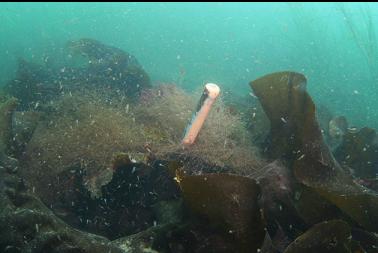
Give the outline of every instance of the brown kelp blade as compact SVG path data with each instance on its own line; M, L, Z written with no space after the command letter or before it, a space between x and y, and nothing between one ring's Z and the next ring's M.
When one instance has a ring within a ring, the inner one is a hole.
M228 174L202 174L204 175L187 176L183 176L178 179L185 203L189 206L194 213L209 219L211 223L216 225L222 228L224 232L234 235L239 252L255 252L261 245L265 235L264 224L257 202L258 197L260 190L256 182L252 179L240 176Z
M293 155L288 153L294 145L298 145L296 141L300 139L303 134L308 137L313 134L316 140L319 134L316 130L318 125L314 125L311 115L315 114L315 107L310 97L306 92L306 79L304 75L293 72L276 72L262 77L250 83L255 94L259 99L271 123L271 142L270 155L274 158L278 158L285 155L289 156ZM295 135L302 135L296 137Z
M286 157L296 178L301 183L313 189L323 197L335 205L361 225L372 231L378 231L378 195L354 182L352 177L345 171L341 167L334 158L328 147L323 140L319 125L316 120L314 103L305 88L306 78L301 74L293 72L280 72L267 75L250 83L254 92L259 99L271 123L271 156Z
M345 133L342 141L335 151L335 156L341 164L346 165L354 170L354 174L358 177L365 179L372 179L376 177L376 169L378 165L378 145L377 140L378 138L375 130L371 128L365 127L357 131L353 129L348 129Z
M348 224L341 220L333 220L327 221L315 225L298 238L288 246L284 253L300 253L304 252L309 253L347 253L351 252L351 229Z

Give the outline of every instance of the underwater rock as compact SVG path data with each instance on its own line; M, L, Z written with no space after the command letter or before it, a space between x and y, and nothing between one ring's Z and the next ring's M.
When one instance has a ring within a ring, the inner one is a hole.
M262 173L254 177L258 183L261 189L261 197L259 200L259 204L264 213L264 218L266 219L268 232L272 235L274 235L281 231L290 238L294 238L298 235L298 231L305 229L295 206L294 199L295 182L292 179L292 175L288 168L283 165L280 161L275 161L260 169Z
M116 245L122 249L126 252L141 253L146 252L155 253L159 253L154 248L160 247L159 246L160 241L166 239L165 236L172 230L174 226L170 225L159 226L151 227L145 230L135 234L122 238L113 241L115 245Z
M84 172L79 172L74 175L72 189L77 189L66 194L66 198L59 201L65 203L66 211L73 214L78 217L79 221L66 219L67 222L87 231L106 236L108 238L114 239L131 234L137 233L157 224L163 224L178 222L182 211L181 204L177 201L180 195L179 190L170 173L167 169L163 162L156 163L156 166L151 167L143 163L132 162L125 153L125 155L119 154L113 164L117 167L113 167L114 172L110 180L101 187L101 192L97 198L92 198L91 193L85 188L83 180ZM162 218L162 212L170 210L172 216L169 221L167 218Z
M270 127L270 123L263 109L256 96L251 93L245 96L241 96L237 94L230 90L226 90L228 91L223 91L224 103L230 113L239 117L241 121L245 124L246 128L251 134L251 139L253 143L259 146L263 146L265 140L269 132Z
M13 116L12 129L12 136L13 136L11 145L12 153L15 157L19 158L23 153L35 130L38 124L41 117L41 113L34 111L28 111L24 112L15 112Z
M236 175L226 174L205 174L196 176L184 175L178 175L177 179L183 195L184 201L190 208L195 213L209 220L213 226L220 228L228 237L234 238L235 242L235 246L234 250L238 252L255 252L261 246L265 236L263 217L257 202L260 191L259 187L253 179Z
M70 171L81 169L86 171L84 179L86 185L93 195L100 191L100 188L107 180L97 181L101 177L111 177L113 156L118 153L124 151L135 153L144 152L143 147L145 140L143 133L133 120L134 115L125 111L123 104L118 104L118 108L109 104L100 97L74 93L72 96L66 96L54 102L54 109L40 120L20 160L22 162L21 175L28 179L28 183L35 188L38 195L45 203L50 204L56 203L60 192L70 191Z
M259 252L264 253L282 253L287 247L290 242L290 240L289 242L283 232L282 234L279 233L278 232L274 239L270 237L269 233L266 233L266 235L262 246Z
M89 90L107 91L111 90L113 95L119 95L127 97L131 101L137 101L140 94L143 89L151 87L150 78L138 62L135 57L117 48L105 45L96 40L88 39L81 39L81 40L70 42L68 44L69 49L88 58L86 66L58 66L40 65L20 59L15 79L6 84L4 91L20 100L20 109L25 110L45 110L45 106L49 102L53 101L58 97L78 91Z
M120 253L124 252L105 238L95 235L79 231L70 227L52 213L31 191L27 190L23 180L19 178L16 174L7 172L4 168L0 167L0 252L54 252L58 253L79 252L90 252L97 253L109 252Z
M260 169L259 175L253 175L261 188L261 196L259 203L264 213L267 225L267 230L273 241L278 241L279 248L284 248L311 225L318 223L326 219L332 219L341 217L339 210L334 206L307 187L300 185L294 178L291 171L281 162L277 160Z
M10 98L0 104L0 154L9 154L13 135L12 134L12 116L15 110L18 105L18 100L15 98Z
M162 200L153 205L154 212L154 216L156 219L156 223L159 224L171 224L178 223L183 220L183 212L184 214L183 206L183 202L181 198L180 198L176 200L172 198L172 200Z
M196 98L173 85L162 85L152 89L148 89L143 92L141 98L143 105L135 110L137 122L143 124L143 127L150 136L157 136L151 139L150 145L152 151L159 159L166 160L173 160L182 161L185 170L189 173L198 174L211 172L230 172L243 175L247 175L252 173L258 168L264 165L264 161L260 158L259 151L255 145L250 141L253 137L246 127L239 115L232 113L222 100L222 96L217 99L217 103L213 105L212 110L205 122L197 139L196 144L188 148L183 149L181 143L183 133L192 116L192 111L195 107Z
M84 226L88 217L90 231L102 231L106 235L110 229L104 223L116 224L116 218L110 222L107 218L99 219L98 226L90 221L96 212L83 214L81 222L71 209L77 209L77 203L83 203L83 208L92 205L99 206L99 202L88 200L94 198L104 198L102 187L109 184L112 178L116 181L114 159L120 152L130 154L129 160L135 159L148 178L149 173L156 173L156 178L168 179L174 178L165 174L165 161L175 160L184 164L188 173L219 172L239 172L247 175L263 163L256 154L256 150L250 143L247 131L237 117L225 112L221 104L217 105L218 110L214 114L210 115L196 146L191 149L183 150L180 143L189 112L181 108L190 108L191 96L176 87L165 89L160 87L160 94L155 90L157 98L149 99L150 103L143 105L130 104L126 101L121 102L115 98L109 103L101 94L95 93L91 94L73 93L55 101L50 112L43 114L22 156L20 170L20 174L27 179L30 187L35 187L36 194L64 220L76 227ZM148 206L145 217L148 224L141 226L139 222L145 218L137 219L136 225L129 225L120 235L139 231L151 224L153 211ZM135 196L144 193L149 194L153 182L146 178L151 185L141 182ZM156 183L156 188L162 201L171 190L164 190L168 182L164 182L160 185ZM129 192L126 182L133 183L138 172L137 167L135 172L130 179L124 179L125 183L118 182L125 188L124 192ZM139 205L133 204L129 215L134 215ZM114 217L121 215L121 207L114 212ZM77 185L83 187L82 192L76 193ZM79 185L75 183L76 178L83 178ZM87 203L77 196L85 196ZM119 231L114 228L114 238ZM119 187L115 182L112 187ZM126 223L132 218L125 218ZM99 213L105 216L105 212Z
M279 72L265 76L250 83L253 90L259 98L264 109L271 122L271 156L278 157L284 156L287 160L296 179L336 206L359 224L371 231L378 231L378 194L356 183L353 179L337 162L324 141L318 124L315 117L315 105L305 89L306 79L302 74L291 72Z
M184 223L176 224L157 225L139 233L122 238L113 241L116 245L128 252L131 250L131 252L146 252L145 250L151 250L147 252L150 252L185 253L205 253L212 252L223 253L238 252L235 248L231 241L224 237L224 235L213 229L206 223L191 219Z
M332 221L327 221L317 224L307 231L288 246L284 253L320 253L318 252L327 253L351 253L351 229L347 223L343 221L339 220L330 220Z
M275 210L279 209L276 202L278 200L283 201L281 202L291 201L290 197L293 193L293 183L291 179L290 171L279 161L275 161L265 166L260 170L263 172L255 177L261 188L262 196L262 206L275 209Z
M199 136L198 141L195 146L189 149L182 149L181 142L183 132L190 119L196 101L193 96L174 85L160 85L151 89L146 89L142 91L139 104L132 104L122 97L113 97L110 104L106 104L92 101L104 101L103 93L93 96L87 94L73 93L71 99L67 96L63 106L55 106L54 113L49 115L51 122L55 123L50 125L48 120L44 125L49 125L49 129L40 131L44 134L54 132L52 141L41 144L31 150L41 149L41 145L54 147L54 143L63 143L55 147L66 147L68 139L74 148L82 143L86 143L92 149L99 148L101 145L93 143L96 138L98 143L109 144L108 141L114 138L117 148L113 148L108 145L102 145L101 149L108 150L147 153L144 147L148 145L149 153L161 160L184 160L188 171L192 170L199 173L208 169L219 169L247 175L264 164L258 153L258 149L250 142L251 136L240 118L230 112L221 100L217 101L213 111L209 116ZM86 127L86 134L75 134L75 132ZM91 133L95 137L88 140L83 138ZM68 138L60 140L59 136L65 133ZM64 120L62 116L66 118L72 118L71 122ZM55 150L51 150L51 154L61 153ZM114 122L112 126L107 125L109 121ZM108 131L110 138L104 138ZM83 154L84 159L90 161L90 157L86 158ZM69 154L61 157L73 157ZM101 115L106 108L106 115ZM104 161L97 160L97 165ZM81 149L73 153L81 153ZM40 160L48 160L42 156ZM71 129L75 125L80 127ZM44 138L35 138L37 141ZM36 133L40 134L38 127ZM94 152L88 152L91 156ZM57 101L55 105L61 103ZM52 117L56 115L60 117ZM105 122L105 126L101 125ZM102 160L110 160L106 158Z
M357 177L365 179L375 179L378 172L378 138L375 130L370 128L365 127L357 131L354 131L350 129L346 132L343 138L342 142L336 150L334 154L336 158L341 164L349 167L353 170L353 174Z
M94 82L98 85L108 86L114 89L118 89L128 97L131 98L137 98L143 89L151 87L150 79L147 73L143 69L135 57L117 48L103 44L100 42L93 39L84 38L76 41L67 42L69 48L74 52L80 54L88 59L88 69L92 83Z
M54 82L54 78L59 77L52 70L47 67L36 64L23 59L19 59L18 64L18 69L16 74L16 78L12 80L5 85L4 90L6 93L19 99L20 106L20 110L37 109L41 103L42 104L56 97L59 93L60 89L58 85Z

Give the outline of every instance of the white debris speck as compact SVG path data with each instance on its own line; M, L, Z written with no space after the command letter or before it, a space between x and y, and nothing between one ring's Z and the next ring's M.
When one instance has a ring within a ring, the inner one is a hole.
M304 158L305 156L305 154L303 154L296 160L300 160Z
M258 98L251 92L248 94L254 98Z
M286 124L287 122L285 118L281 117L281 121Z

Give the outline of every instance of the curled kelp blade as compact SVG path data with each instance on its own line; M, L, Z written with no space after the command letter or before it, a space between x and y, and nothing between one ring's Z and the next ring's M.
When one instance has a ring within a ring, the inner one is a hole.
M309 187L354 219L359 224L372 231L378 231L378 195L356 183L350 175L342 169L333 156L323 139L320 128L315 116L315 106L305 87L306 78L301 74L293 72L279 72L267 75L250 83L254 92L259 99L271 123L271 154L278 157L283 156L288 160L294 175L299 182Z
M202 175L189 176L181 175L178 179L185 203L189 206L194 213L209 219L211 223L216 225L235 238L239 252L255 252L261 245L265 236L263 219L257 203L258 197L260 193L259 187L254 180L246 177L228 174L204 174Z
M311 253L351 253L351 229L347 223L341 220L332 220L330 221L326 221L315 225L298 238L288 246L284 253L304 253L302 252Z
M310 134L297 132L295 126L300 125L305 125L305 129L312 130L306 125L312 124L311 120L307 117L315 112L315 107L307 93L305 92L306 84L306 79L304 75L293 72L278 72L264 76L250 83L251 86L255 94L259 99L261 104L271 123L271 136L270 155L274 158L278 158L285 155L292 156L288 152L295 143L297 139L292 136L296 134Z
M335 151L335 156L340 163L349 167L353 169L354 175L361 178L366 179L372 179L376 177L376 169L378 166L378 138L375 130L371 128L365 127L358 130L348 129L343 136L342 142Z

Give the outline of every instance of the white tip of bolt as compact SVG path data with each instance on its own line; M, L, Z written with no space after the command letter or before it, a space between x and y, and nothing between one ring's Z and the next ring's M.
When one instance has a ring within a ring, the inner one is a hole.
M205 85L205 89L208 93L209 97L213 99L217 98L220 92L220 89L218 85L213 83L208 83Z
M204 91L200 100L202 104L198 111L196 111L190 123L187 128L185 135L182 141L182 144L187 145L192 145L197 137L208 115L213 104L220 93L220 89L219 86L213 83L206 83ZM203 102L202 98L206 98Z

